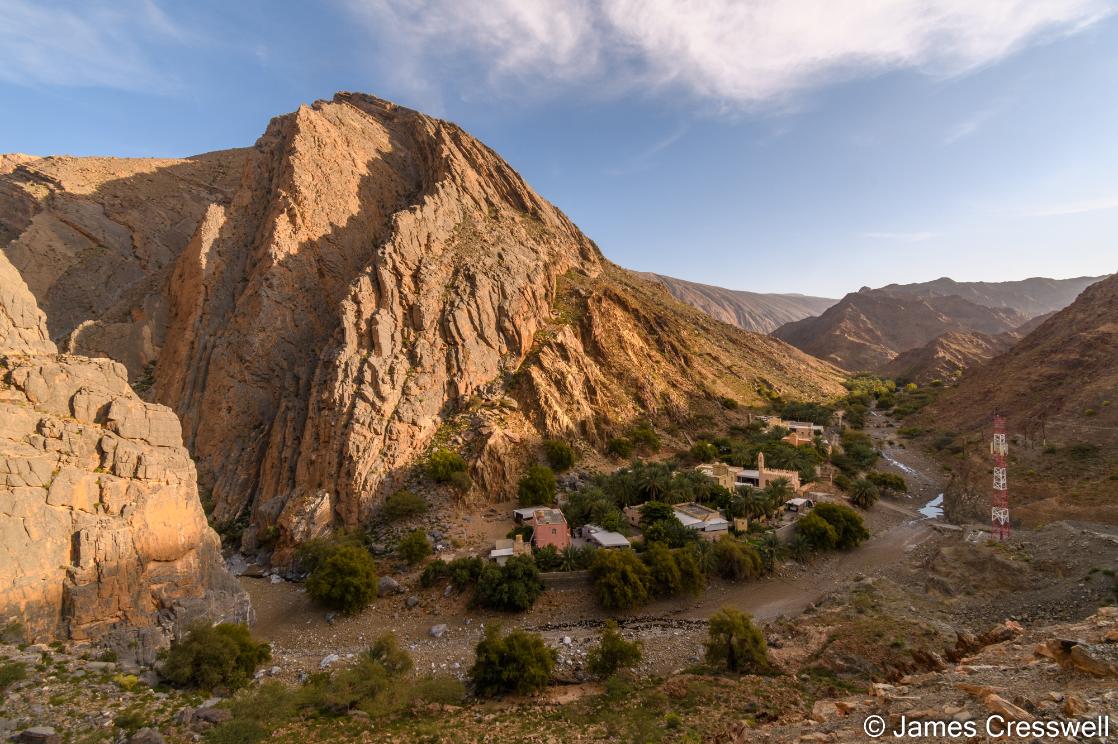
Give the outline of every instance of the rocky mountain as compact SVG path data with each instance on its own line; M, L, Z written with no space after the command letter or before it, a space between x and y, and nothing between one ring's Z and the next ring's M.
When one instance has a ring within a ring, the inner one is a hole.
M127 365L134 383L177 413L216 520L245 525L243 545L276 544L280 561L292 544L340 525L353 526L367 519L383 495L403 481L436 443L453 445L471 459L477 498L504 497L540 436L564 436L595 446L638 419L677 422L726 396L747 403L761 400L758 390L769 385L790 396L815 399L841 393L839 371L770 338L727 327L672 299L662 287L609 264L573 223L536 193L500 157L454 125L367 95L345 93L274 119L254 147L173 161L12 157L0 178L0 221L10 241L3 247L47 311L51 334L72 351L109 356Z
M966 370L981 364L1008 350L1020 336L1014 331L993 335L964 331L950 331L937 337L923 346L900 353L880 369L882 374L893 379L926 384L934 380L951 381L957 378Z
M182 443L179 421L170 409L140 400L129 385L123 366L110 360L59 354L48 336L46 320L21 277L5 256L0 257L0 469L5 474L0 489L0 621L31 640L65 639L99 641L116 648L122 656L150 660L181 626L199 618L248 620L252 614L247 597L224 567L217 535L209 527L199 501L194 465Z
M893 284L880 288L880 292L902 297L916 297L920 298L957 296L981 306L992 308L1009 308L1029 318L1050 313L1066 307L1087 287L1105 277L1079 277L1067 279L1055 279L1036 277L1018 281L994 282L958 282L946 277L931 281L904 285Z
M987 439L995 410L1006 416L1011 437L1011 506L1016 516L1036 522L1068 515L1100 521L1118 520L1118 403L1118 276L1111 276L1087 288L1071 305L1050 317L993 362L969 372L962 381L921 414L922 425L957 434L968 446L953 489L954 505L959 514L985 513L989 499Z
M990 335L1008 332L1028 320L1013 309L984 307L957 296L906 297L865 289L848 295L821 315L786 324L771 334L809 353L851 371L882 371L900 352L918 348L949 332L976 332Z
M730 289L697 283L652 273L644 273L645 278L662 283L676 299L693 306L721 321L758 333L769 333L784 324L819 314L835 304L838 300L795 294L760 293Z

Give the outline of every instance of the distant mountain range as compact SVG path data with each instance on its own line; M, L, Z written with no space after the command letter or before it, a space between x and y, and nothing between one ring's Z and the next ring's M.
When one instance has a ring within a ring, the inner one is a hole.
M716 319L747 330L762 333L770 333L782 325L822 313L839 301L835 299L793 294L758 293L712 286L652 273L643 273L644 277L662 284L676 299L695 307Z
M851 371L865 370L921 378L931 371L959 371L994 354L1016 339L1012 335L1000 339L988 338L1017 331L1035 317L1056 311L1070 304L1085 288L1100 280L1100 276L1060 280L1037 278L1002 283L958 282L945 278L925 283L887 286L879 289L864 288L848 295L819 315L784 324L771 334L809 353ZM894 360L904 352L914 352L895 364ZM952 361L941 367L946 357Z

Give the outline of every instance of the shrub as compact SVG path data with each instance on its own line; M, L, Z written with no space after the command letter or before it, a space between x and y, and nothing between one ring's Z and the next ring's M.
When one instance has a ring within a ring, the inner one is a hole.
M733 398L727 396L723 396L718 400L724 409L731 410L736 410L739 406L738 401Z
M402 538L397 546L397 555L410 565L415 565L433 553L432 546L425 532L418 529L409 533Z
M420 576L420 585L425 588L430 588L440 581L440 580L449 576L449 566L443 559L437 559L427 564Z
M563 562L563 557L554 545L548 545L541 548L537 548L533 550L533 557L537 566L540 571L547 572L557 571L561 569Z
M663 543L657 542L649 545L642 557L649 570L649 581L648 586L652 594L657 597L669 597L677 594L683 589L682 576L677 561L671 550Z
M479 606L506 611L523 611L529 609L544 590L544 586L539 576L539 571L534 561L527 556L513 556L502 566L490 563L483 566L478 577L474 600Z
M795 532L809 550L826 550L833 549L836 545L838 537L835 529L815 511L803 516L797 520Z
M752 546L740 542L729 535L724 535L711 546L711 558L713 570L724 579L734 581L758 577L761 573L763 564L760 556Z
M366 607L377 594L377 575L373 558L364 548L348 543L342 543L332 547L326 554L317 561L306 582L306 590L311 599L327 607L348 614L354 614Z
M853 484L853 480L844 473L840 472L834 476L833 481L834 485L845 492L849 492Z
M575 464L576 456L574 449L566 442L559 440L545 440L542 445L544 454L549 464L554 471L561 472L568 470Z
M698 441L689 450L688 455L692 461L702 463L715 461L718 457L718 449L711 443L704 441Z
M608 678L621 669L635 666L641 659L641 645L639 641L626 641L619 631L617 623L613 620L607 620L599 638L599 643L588 655L588 669L591 674L601 679Z
M239 718L227 721L215 727L206 733L204 741L208 744L254 744L265 741L270 734L263 724L256 720Z
M531 465L518 482L518 498L520 507L525 507L551 504L554 500L557 488L557 483L554 472L549 467L541 465Z
M706 577L701 567L701 563L695 547L691 547L674 550L673 554L680 572L682 590L698 596L706 585Z
M654 524L665 521L677 520L674 510L669 504L656 500L646 502L641 508L640 515L640 524L642 528L646 528Z
M649 598L648 586L651 580L649 569L632 550L600 550L596 552L590 571L599 603L606 609L630 609L646 603Z
M517 630L503 636L498 625L492 624L486 627L484 638L477 645L474 665L469 669L469 676L479 696L493 696L508 693L529 694L540 690L548 685L556 660L557 652L547 647L540 635Z
M635 448L633 442L626 437L614 437L609 440L606 445L606 453L618 459L625 459L631 457Z
M248 683L259 665L271 659L269 644L255 642L245 624L222 623L217 625L197 624L191 627L183 638L176 640L161 656L163 662L160 674L173 684L182 687L195 687L208 690L220 687L235 689Z
M862 478L855 481L852 485L849 494L852 503L863 509L868 509L879 499L879 491L876 485L872 481L867 478Z
M720 610L711 617L706 645L706 659L708 663L724 668L732 672L766 672L769 667L766 643L762 631L754 625L750 616L732 608L727 607Z
M895 474L873 471L866 474L866 479L878 488L881 492L898 493L907 493L907 483L903 477Z
M846 506L830 503L821 503L813 510L813 514L818 516L824 520L834 529L836 536L835 548L846 549L855 547L867 539L869 534L865 527L862 517L852 509Z
M483 568L488 565L486 561L479 557L473 556L455 558L448 563L448 575L451 583L458 591L462 591L470 585L478 581Z
M26 678L26 666L23 662L4 661L0 663L0 693L4 692L11 685Z
M463 492L469 489L470 481L467 471L467 465L464 459L458 454L449 450L442 449L434 451L428 461L427 468L428 474L435 482L448 484Z
M428 506L424 498L407 489L401 489L387 497L381 509L381 514L386 520L395 521L417 515L426 511Z
M628 438L636 448L649 452L654 452L660 449L661 443L660 437L650 425L646 424L642 424L631 429L628 434Z

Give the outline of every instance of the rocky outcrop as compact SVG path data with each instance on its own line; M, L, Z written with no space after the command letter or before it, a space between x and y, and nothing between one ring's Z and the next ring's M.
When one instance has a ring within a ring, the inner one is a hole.
M150 661L181 625L198 618L250 620L248 597L225 570L216 534L209 528L199 502L194 465L182 443L180 425L172 410L140 400L129 386L124 366L110 360L58 354L48 337L46 320L15 268L0 255L0 475L0 622L18 624L24 636L36 640L62 638L106 642L124 655Z
M927 384L935 380L954 381L966 370L980 365L1009 349L1021 336L1015 331L994 335L962 331L954 331L942 334L923 346L900 353L880 370L883 375L900 381Z
M662 288L605 262L595 245L494 153L453 124L366 95L345 93L273 120L254 148L173 162L142 176L166 184L166 171L194 169L179 225L193 230L169 263L161 251L146 279L131 283L107 315L58 280L31 289L83 319L67 336L127 363L135 381L152 386L150 396L175 410L219 522L244 524L243 547L274 543L281 563L292 545L336 527L358 525L445 433L471 462L475 499L503 498L542 435L582 438L591 446L638 418L683 418L694 404L717 405L721 395L745 403L762 401L761 388L809 399L841 394L840 373L776 341L725 326L675 301ZM71 195L62 165L38 160L13 165L6 187L52 203ZM32 252L18 249L32 237L21 201L10 199L14 240L5 250L34 264ZM108 184L79 197L119 219L104 197ZM224 174L238 162L239 182L231 187ZM68 256L56 238L45 244Z

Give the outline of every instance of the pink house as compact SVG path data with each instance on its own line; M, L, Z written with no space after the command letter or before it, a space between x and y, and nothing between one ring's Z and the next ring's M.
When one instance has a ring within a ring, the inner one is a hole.
M571 542L569 529L564 515L560 510L552 508L539 508L534 513L532 517L524 522L533 526L532 544L539 549L550 545L561 551L570 546Z

